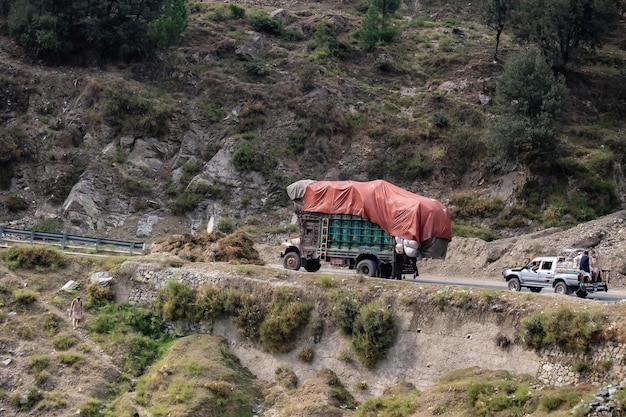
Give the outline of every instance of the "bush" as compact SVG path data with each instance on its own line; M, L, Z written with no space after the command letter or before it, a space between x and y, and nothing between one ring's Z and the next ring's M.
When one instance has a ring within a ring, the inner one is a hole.
M197 291L181 282L170 280L164 287L159 290L158 295L157 307L160 315L166 320L170 321L181 320L187 320L193 322L198 322L201 318L201 313L199 310L197 302Z
M26 210L30 207L29 203L21 196L14 195L10 195L4 199L4 204L7 209L8 210L13 213Z
M53 233L58 233L62 230L63 226L63 220L57 217L48 217L46 218L39 218L33 226L33 230L42 232Z
M380 360L386 357L387 352L394 342L397 334L396 316L392 309L384 309L376 302L371 302L361 308L355 321L352 336L352 344L362 364L367 368L371 368Z
M314 357L314 350L310 348L303 348L297 355L299 360L306 363L310 363L313 361Z
M249 17L248 21L253 29L259 32L263 32L274 35L281 35L283 31L283 27L282 22L269 16L266 12L259 12Z
M69 334L65 333L59 335L52 340L52 344L56 349L61 350L67 350L75 345L78 341L76 337Z
M266 316L260 327L260 338L261 342L269 351L284 353L289 352L295 344L296 337L300 329L308 324L312 307L310 304L300 301L300 297L295 289L285 287L277 289L274 294Z
M37 301L38 295L35 291L21 289L17 289L13 291L13 296L16 303L20 304L25 306L30 305Z
M226 234L230 234L234 232L235 230L235 225L233 219L229 217L222 217L218 222L217 226L218 230Z
M186 191L178 195L172 206L172 212L175 214L182 214L194 210L204 195L192 192Z
M524 415L524 405L533 398L529 395L530 389L527 383L519 383L509 380L481 381L472 382L468 388L468 402L472 409L474 415L488 416L495 415L505 410L508 415Z
M0 253L0 257L5 261L7 266L11 269L16 269L20 268L27 269L35 269L38 271L44 271L48 270L55 271L66 265L67 261L63 254L59 251L55 249L51 249L44 246L31 246L17 245L11 247L5 251Z
M30 387L22 394L16 393L11 396L11 401L12 405L22 411L30 410L36 403L40 401L41 397L41 393L39 391L36 387Z
M245 16L246 10L242 7L235 4L229 4L229 9L231 17L235 19L243 19Z
M97 283L91 283L87 288L87 300L86 305L89 309L93 307L98 308L110 303L115 300L115 292L111 286L102 286Z
M333 304L332 315L339 326L346 335L352 335L354 324L361 308L361 303L350 294L346 292L341 291L332 295L332 302Z
M592 314L585 312L575 313L566 308L561 308L555 313L537 313L522 320L520 339L527 348L537 350L555 346L567 352L578 353L586 353L593 344L601 340L602 333L606 318L598 313Z

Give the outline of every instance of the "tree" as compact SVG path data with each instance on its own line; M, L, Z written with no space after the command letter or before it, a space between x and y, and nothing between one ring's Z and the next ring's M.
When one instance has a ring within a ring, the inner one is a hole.
M396 11L400 5L400 0L369 0L369 5L366 14L359 32L359 37L362 48L367 51L372 51L378 41L382 40L387 42L393 40L396 34L396 29L388 24L388 17Z
M534 162L547 161L557 153L558 138L554 130L555 121L559 118L562 104L566 96L567 91L563 77L555 77L545 58L538 49L532 48L515 55L507 62L496 88L496 98L499 114L497 121L491 126L489 138L499 159L504 162L515 161L530 165Z
M617 4L615 0L552 0L548 2L541 0L521 0L513 15L513 33L518 40L532 43L538 46L549 60L557 72L564 73L568 64L577 62L583 53L591 51L600 46L618 18Z
M16 0L11 6L8 21L9 33L18 43L26 48L37 57L51 61L64 61L71 56L83 62L98 61L102 59L135 59L145 56L152 48L151 41L148 37L148 25L168 10L163 8L163 0L148 0L142 1L124 0Z
M172 45L180 45L182 42L182 34L187 27L188 19L188 12L184 0L166 0L163 9L163 13L160 17L149 24L148 34L150 38L155 44L161 48L166 48Z
M494 60L497 60L498 49L499 49L500 38L505 26L505 24L509 22L511 16L511 12L514 6L514 0L487 0L482 3L483 7L482 14L482 20L487 26L496 30L496 43L494 55Z

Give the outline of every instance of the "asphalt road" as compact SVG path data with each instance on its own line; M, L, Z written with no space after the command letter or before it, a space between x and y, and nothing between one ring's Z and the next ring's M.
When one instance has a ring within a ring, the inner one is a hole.
M435 277L424 274L415 279L404 276L403 282L411 283L409 282L428 284L458 286L463 286L477 288L488 288L498 290L509 291L505 281L492 279L477 279L473 278L469 279L450 277ZM592 300L609 301L613 302L626 300L626 290L611 290L610 283L608 292L601 292L589 293L586 299ZM355 274L354 270L342 268L322 268L316 273L323 273L343 275ZM540 294L550 294L556 296L551 288L544 288ZM284 267L279 264L273 264L268 266L281 269ZM520 292L531 293L528 289L524 288ZM577 297L574 293L571 297ZM304 272L303 267L300 271ZM374 279L382 279L380 278L371 278Z

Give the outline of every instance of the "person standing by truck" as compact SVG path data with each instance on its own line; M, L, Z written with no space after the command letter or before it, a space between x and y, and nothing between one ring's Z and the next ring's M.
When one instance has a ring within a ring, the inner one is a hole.
M591 279L591 271L590 266L589 251L585 250L580 260L579 269L588 279Z
M602 280L600 275L601 271L599 255L595 249L591 249L589 257L590 259L590 268L591 270L592 282L596 283Z

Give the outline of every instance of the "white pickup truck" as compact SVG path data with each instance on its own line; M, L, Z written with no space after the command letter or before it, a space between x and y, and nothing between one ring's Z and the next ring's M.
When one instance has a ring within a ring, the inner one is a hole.
M502 271L503 276L510 290L519 291L525 287L534 292L539 292L544 288L552 288L556 294L575 294L584 299L590 292L603 291L608 291L608 284L610 271L603 269L598 282L591 282L590 278L581 273L572 258L568 256L545 256L535 258L524 266L508 268Z

